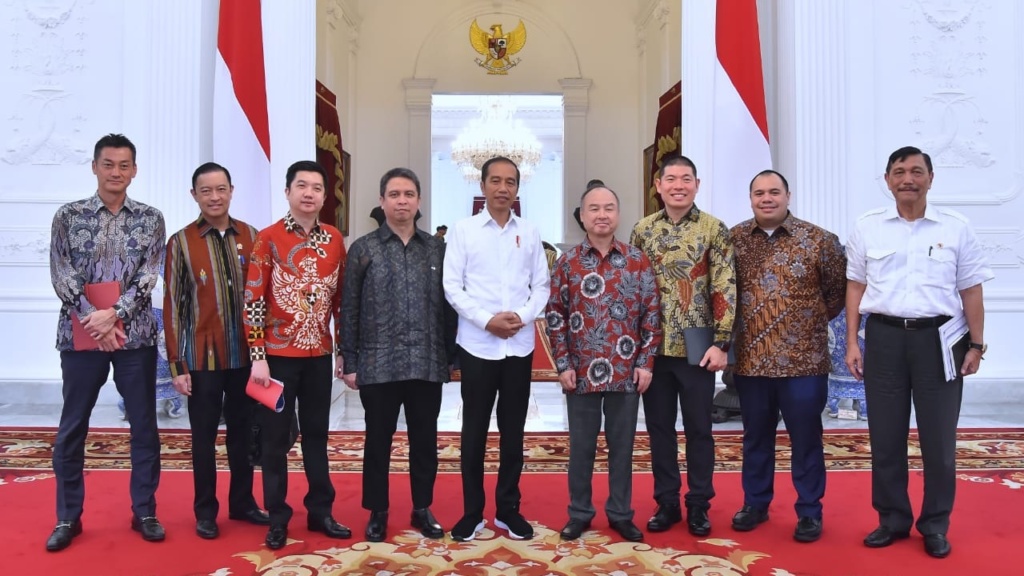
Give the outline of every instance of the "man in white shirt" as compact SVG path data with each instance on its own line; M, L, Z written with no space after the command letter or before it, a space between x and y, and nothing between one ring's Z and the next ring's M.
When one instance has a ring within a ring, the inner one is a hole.
M497 420L500 437L500 461L497 484L495 524L515 539L531 539L534 530L519 512L521 494L518 487L523 465L523 436L530 392L532 358L535 341L534 321L544 308L549 295L549 273L538 229L511 213L519 189L520 175L517 165L509 158L495 157L483 164L480 188L485 197L485 210L455 224L449 233L443 273L444 295L459 314L458 336L462 400L461 467L465 513L450 533L456 541L470 541L485 526L484 459L490 417L497 396Z
M955 494L956 474L956 433L965 375L976 374L985 351L982 283L993 278L982 248L965 217L953 211L928 205L926 197L934 177L930 156L915 147L903 147L890 154L884 178L897 203L894 207L872 210L859 218L847 244L848 267L846 304L848 332L846 362L853 375L864 380L867 401L872 408L869 425L872 460L872 503L879 515L879 526L864 539L866 547L879 548L908 537L914 518L907 490L908 478L907 441L912 400L915 408L924 470L924 497L915 528L923 535L926 554L944 559L952 549L946 537ZM946 382L938 327L963 312L970 332L952 348L958 375ZM863 359L856 341L861 314L868 314Z

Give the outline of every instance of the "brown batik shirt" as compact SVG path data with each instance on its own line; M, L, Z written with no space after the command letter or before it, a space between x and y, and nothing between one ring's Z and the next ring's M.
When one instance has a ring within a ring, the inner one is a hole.
M735 373L747 376L774 377L792 377L828 374L831 365L828 343L828 321L838 315L844 307L847 259L837 235L790 215L770 236L751 219L731 228L731 235L736 257L738 293L736 331L734 343L736 360Z

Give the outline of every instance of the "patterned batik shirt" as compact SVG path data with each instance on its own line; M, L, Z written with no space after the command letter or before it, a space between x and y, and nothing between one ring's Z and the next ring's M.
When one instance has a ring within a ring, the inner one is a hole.
M431 382L449 381L449 365L454 359L457 315L445 298L442 279L445 245L443 240L418 229L406 245L384 222L379 229L357 239L349 248L345 270L339 338L346 374L356 373L359 386L410 380L423 380Z
M125 335L124 350L156 345L157 327L152 311L152 291L160 280L164 260L165 222L160 210L126 197L120 210L115 214L110 212L96 193L89 198L63 205L54 216L51 229L50 268L52 285L62 304L59 314L56 347L59 351L74 351L70 313L82 320L97 309L84 297L85 284L115 281L120 283L121 295L114 308L122 310Z
M243 325L244 287L257 230L244 222L231 218L223 234L201 217L171 236L167 243L166 254L163 317L168 362L173 377L195 371L223 370L250 366L247 338Z
M603 256L586 240L563 254L556 263L552 273L551 294L546 311L547 330L557 370L560 374L570 369L576 370L576 394L600 392L636 392L633 377L635 367L653 371L654 353L661 341L660 306L655 275L649 260L644 253L637 248L615 240L607 255Z
M793 377L829 374L831 367L828 339L828 322L843 310L846 290L846 257L837 235L790 215L770 236L751 219L732 228L731 234L736 253L739 299L735 339L736 373L747 376L770 377Z
M675 357L687 357L683 328L714 327L716 343L731 341L736 305L736 288L734 255L727 227L719 220L693 206L690 211L677 222L672 222L664 209L641 220L634 226L630 243L643 251L651 261L657 278L662 306L662 327L663 339L659 354Z
M313 357L340 353L340 349L332 350L331 318L337 325L340 320L340 284L346 255L342 235L336 227L317 222L308 235L289 213L282 219L259 232L254 246L245 292L245 319L251 361L265 360L266 355L294 357Z

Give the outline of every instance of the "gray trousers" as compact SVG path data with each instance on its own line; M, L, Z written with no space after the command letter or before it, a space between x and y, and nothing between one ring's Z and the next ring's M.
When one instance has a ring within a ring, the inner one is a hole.
M608 450L608 468L609 496L605 506L606 514L610 522L632 520L635 511L631 508L632 485L632 459L640 396L636 393L611 392L566 395L569 435L569 463L568 478L570 501L568 512L570 518L589 522L595 515L592 499L592 481L598 436L600 432L603 412L605 420L605 433Z
M924 492L916 527L922 535L945 534L948 530L956 492L956 436L963 391L963 377L959 376L949 383L945 381L937 327L910 331L888 325L871 315L866 322L864 365L865 394L872 411L868 420L872 465L872 503L879 516L880 525L896 531L909 530L914 518L908 491L909 474L908 455L909 422L912 402L915 409L924 474ZM969 346L966 337L953 348L954 363L959 371Z

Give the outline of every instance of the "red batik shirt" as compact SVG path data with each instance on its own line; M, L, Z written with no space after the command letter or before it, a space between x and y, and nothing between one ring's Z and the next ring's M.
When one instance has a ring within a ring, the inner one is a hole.
M340 353L332 344L331 317L337 326L340 320L341 282L346 254L341 233L336 227L318 222L308 235L290 214L259 232L253 250L245 291L245 318L251 361L263 360L266 356L313 357Z
M557 261L551 275L551 293L546 312L547 329L557 370L560 374L570 369L575 370L577 388L571 393L582 394L597 392L637 392L633 378L635 368L653 370L655 352L661 343L660 306L656 277L650 261L640 249L615 240L607 255L602 256L586 238L581 244L567 251Z

